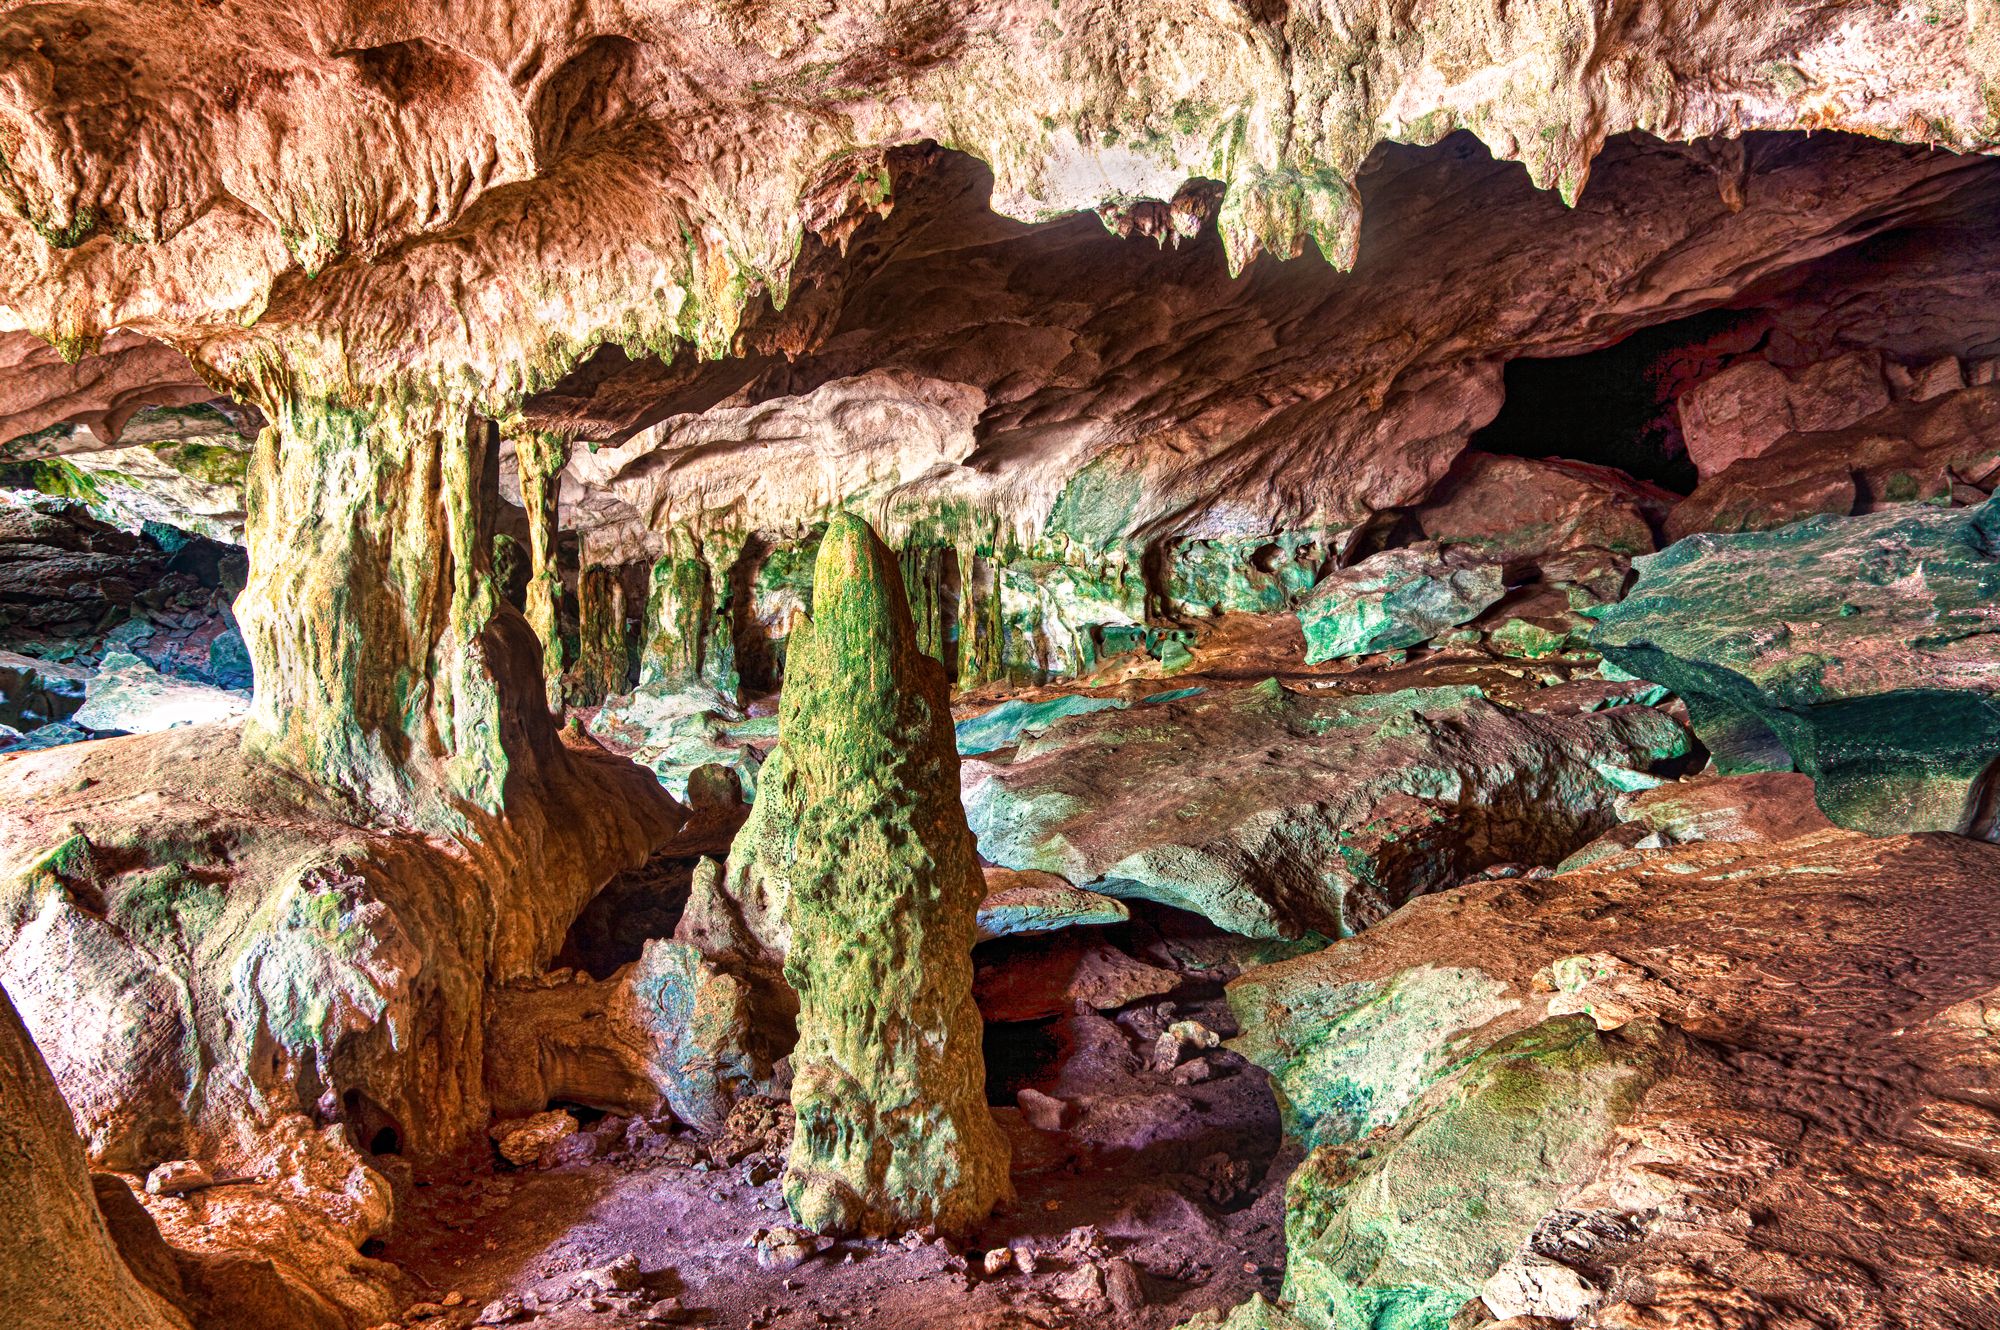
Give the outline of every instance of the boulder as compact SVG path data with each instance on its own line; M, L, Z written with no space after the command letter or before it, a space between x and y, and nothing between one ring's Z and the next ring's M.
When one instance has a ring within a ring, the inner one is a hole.
M1470 685L1357 696L1301 696L1271 680L1144 708L1073 717L1020 744L1009 761L965 763L964 801L983 856L1002 866L1049 871L1103 895L1151 900L1200 913L1224 929L1256 937L1338 934L1366 927L1415 894L1495 861L1553 862L1610 825L1620 789L1650 783L1643 770L1684 750L1685 735L1671 719L1645 708L1619 707L1589 714L1516 712L1496 705Z
M1451 628L1471 621L1507 593L1502 564L1465 547L1425 543L1383 551L1322 579L1300 602L1297 611L1307 645L1307 664L1416 646Z
M1679 411L1688 453L1704 481L1743 459L1761 456L1788 433L1842 429L1888 406L1890 397L1879 352L1855 352L1813 363L1789 374L1761 358L1741 361L1713 376L1679 399Z
M1778 840L1717 840L1633 850L1557 876L1472 882L1418 899L1379 926L1313 954L1246 971L1227 991L1243 1033L1230 1045L1270 1070L1308 1155L1287 1192L1287 1274L1283 1307L1247 1306L1215 1325L1305 1327L1482 1325L1486 1315L1558 1316L1602 1297L1595 1324L1695 1324L1725 1304L1746 1323L1779 1322L1796 1311L1794 1272L1811 1268L1815 1302L1881 1324L1944 1325L1976 1320L2000 1284L1965 1232L1994 1233L2000 1186L1983 1171L1962 1170L1964 1151L1994 1149L1994 1124L1957 1106L1994 1084L1993 1032L2000 1009L2000 910L1990 889L2000 848L1948 835L1873 838L1826 828ZM1942 1171L1960 1180L1950 1198L1915 1206L1892 1202ZM1724 785L1758 823L1758 783L1728 780Z
M1724 773L1795 767L1814 778L1819 805L1836 824L1874 833L1927 829L1993 835L1989 796L1993 764L2000 753L2000 673L1994 665L2000 642L1993 606L2000 595L2000 504L1967 509L1908 507L1857 517L1818 517L1772 532L1692 537L1640 563L1640 577L1629 597L1603 614L1592 641L1619 669L1669 687L1685 701L1694 727Z
M250 708L250 694L163 676L142 658L123 651L107 652L101 670L87 682L85 703L73 714L74 723L94 731L118 733L150 733L183 726L208 724L240 717Z
M1844 515L1912 502L1943 503L1982 498L2000 478L2000 384L1987 384L1921 401L1900 401L1841 428L1788 432L1755 455L1704 477L1692 495L1669 513L1665 534L1670 541L1699 533L1767 530L1814 515Z
M1144 999L1163 996L1181 985L1180 974L1141 962L1110 946L1067 936L1054 942L982 957L975 972L974 993L982 1016L988 1023L1038 1020L1070 1013L1079 1003L1098 1010L1113 1010Z
M976 920L977 941L1050 932L1070 927L1115 924L1129 920L1129 908L1116 898L1077 888L1051 873L990 868L984 872L987 893L980 905Z
M1557 458L1537 459L1468 451L1460 457L1435 491L1413 513L1425 537L1438 542L1470 545L1501 558L1532 557L1581 548L1596 548L1629 557L1654 550L1653 528L1677 499L1673 494L1608 467Z
M1612 1034L1599 1033L1586 1016L1556 1017L1500 1041L1479 1053L1413 1107L1393 1129L1364 1143L1321 1146L1310 1153L1288 1183L1286 1201L1287 1262L1283 1297L1302 1321L1325 1330L1371 1330L1384 1325L1442 1327L1531 1236L1540 1222L1602 1166L1639 1099L1671 1068L1678 1039L1651 1022Z

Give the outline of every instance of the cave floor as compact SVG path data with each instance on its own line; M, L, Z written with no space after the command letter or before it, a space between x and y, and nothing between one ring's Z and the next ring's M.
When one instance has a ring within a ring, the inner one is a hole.
M796 1264L796 1250L761 1260L757 1236L788 1225L780 1184L785 1126L771 1126L776 1109L709 1140L667 1122L609 1117L587 1124L548 1165L413 1188L394 1236L377 1255L403 1270L414 1299L401 1324L460 1330L481 1320L556 1329L674 1324L732 1327L1067 1327L1111 1323L1134 1330L1164 1330L1207 1308L1228 1309L1257 1292L1275 1295L1283 1275L1282 1192L1296 1158L1281 1151L1275 1101L1263 1072L1231 1053L1210 1054L1214 1078L1197 1085L1178 1084L1146 1058L1147 1036L1166 1015L1232 1030L1218 984L1197 980L1167 1014L1145 1007L1112 1018L1086 1011L1020 1027L1059 1051L1052 1062L1025 1056L1030 1078L1071 1095L1063 1131L1037 1130L1014 1107L995 1110L1014 1143L1016 1200L960 1244L912 1233L899 1240L826 1240ZM603 1292L581 1277L630 1253L642 1273L636 1290ZM1035 1269L984 1273L983 1254L1000 1246L1036 1252ZM1131 1266L1143 1304L1092 1279L1122 1260Z

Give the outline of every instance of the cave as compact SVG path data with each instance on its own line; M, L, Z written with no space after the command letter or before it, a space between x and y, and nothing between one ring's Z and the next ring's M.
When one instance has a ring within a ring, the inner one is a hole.
M1223 2L1151 12L1124 0L849 7L268 4L30 3L0 21L0 762L0 1321L23 1330L627 1330L684 1323L734 1330L1418 1330L1999 1325L2000 1095L2000 148L1992 7L1710 6L1693 26L1644 5L1588 13Z

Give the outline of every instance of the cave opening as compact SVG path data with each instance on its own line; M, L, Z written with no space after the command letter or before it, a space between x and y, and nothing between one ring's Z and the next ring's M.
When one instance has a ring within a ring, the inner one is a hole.
M1493 420L1470 436L1468 448L1488 453L1533 458L1558 458L1611 467L1681 495L1692 493L1699 477L1684 440L1677 399L1699 382L1758 345L1769 326L1769 316L1758 310L1716 309L1645 327L1610 345L1566 356L1513 358L1504 365L1504 402Z
M342 1122L348 1137L355 1147L375 1156L396 1156L402 1153L404 1137L402 1125L377 1101L357 1087L350 1087L341 1094Z
M605 980L641 956L648 941L672 937L686 907L700 855L660 855L638 868L616 875L597 892L572 923L552 965L588 973L594 980Z

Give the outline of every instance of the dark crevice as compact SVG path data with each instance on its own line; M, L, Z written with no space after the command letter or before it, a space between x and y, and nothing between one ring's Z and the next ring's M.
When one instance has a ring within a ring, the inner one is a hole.
M1504 372L1505 402L1494 420L1471 437L1470 447L1486 452L1532 458L1562 458L1613 467L1681 494L1691 493L1698 477L1683 440L1676 398L1760 344L1770 321L1763 311L1714 310L1646 328L1610 346L1578 355L1554 358L1521 357L1507 363Z

